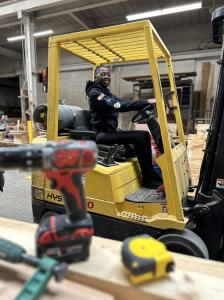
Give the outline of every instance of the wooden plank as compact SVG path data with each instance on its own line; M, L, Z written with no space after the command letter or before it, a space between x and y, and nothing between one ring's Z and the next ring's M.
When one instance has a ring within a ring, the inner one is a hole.
M87 286L65 279L60 283L56 283L52 278L44 295L40 299L47 300L53 299L58 300L107 300L114 300L113 296L109 294ZM31 277L35 270L33 267L22 264L12 264L0 260L0 299L8 300L15 299L15 297L19 292L26 281ZM28 223L16 221L8 219L0 218L0 238L4 238L12 241L17 242L25 248L29 254L34 254L34 234L36 227L36 225Z
M211 103L212 89L213 78L214 70L214 65L209 62L203 62L202 65L201 85L201 95L200 100L199 117L202 118L209 118L210 116Z
M73 299L82 300L112 300L115 298L108 294L86 286L70 281L66 279L60 283L56 283L52 278L46 291L41 298L41 300L49 300L53 298L55 300L69 300ZM22 287L25 283L34 273L35 269L29 266L22 264L11 264L0 260L0 299L8 300L15 299L16 295L21 291Z
M73 281L78 274L78 281L80 282L114 294L116 298L120 300L125 299L134 300L139 299L143 300L154 299L193 299L202 300L211 299L214 295L216 299L223 299L224 287L224 281L223 277L224 273L224 264L217 262L213 262L173 253L176 265L176 271L169 275L167 278L140 285L138 288L129 284L125 271L121 263L120 252L121 243L109 240L105 241L98 238L92 247L91 258L89 262L84 263L84 265L71 266L69 277ZM96 273L96 268L99 271Z
M214 64L210 64L210 68L209 73L208 82L206 95L205 114L205 119L210 119L211 116L212 106L211 102L212 98L213 79L214 77Z
M187 256L179 254L173 254L177 269L166 278L159 280L143 284L137 287L130 284L127 278L126 272L121 262L120 250L121 246L121 242L94 237L91 246L91 255L88 261L80 263L72 264L69 269L69 274L68 278L73 281L90 286L109 293L113 294L117 300L134 300L139 299L144 300L148 299L153 300L173 299L181 300L189 299L194 300L205 300L213 298L217 300L223 300L224 290L224 264L220 262L216 262ZM19 242L26 248L29 253L34 253L34 232L37 225L0 218L0 237L9 238L14 241L19 239Z
M188 135L187 139L188 143L187 150L189 162L190 169L191 171L192 185L197 185L198 183L202 161L204 154L205 145L207 136L207 132L206 129L207 129L209 125L207 124L198 124L197 128L198 134L192 134Z
M209 78L210 66L210 62L206 62L202 63L201 83L201 90L200 99L199 116L200 118L204 118L205 116L206 98L208 82Z

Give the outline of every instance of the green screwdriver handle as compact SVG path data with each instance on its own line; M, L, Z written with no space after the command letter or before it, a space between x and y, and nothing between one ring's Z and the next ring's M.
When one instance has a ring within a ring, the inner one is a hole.
M25 284L20 292L15 299L16 300L36 300L40 299L40 298L45 291L48 283L52 276L54 276L54 271L55 267L57 267L59 263L54 259L46 256L41 259L37 270L33 275ZM67 265L68 264L65 263L61 264L61 274L63 278L67 269Z
M23 258L23 256L22 255L26 253L25 249L22 247L14 243L4 239L0 239L0 259L14 263L18 263L22 262Z

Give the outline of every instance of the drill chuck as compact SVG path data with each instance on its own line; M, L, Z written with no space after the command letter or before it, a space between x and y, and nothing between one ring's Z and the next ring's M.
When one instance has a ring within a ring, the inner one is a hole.
M20 168L25 170L32 169L39 169L43 168L43 158L42 154L43 150L41 146L41 145L36 146L35 148L30 145L25 145L27 146L21 146L5 149L7 148L1 148L0 151L0 166L5 169L11 169ZM53 155L52 154L52 152L50 148L49 150L49 156ZM46 152L45 155L46 157Z
M94 142L90 141L87 142L71 141L70 140L59 143L51 141L44 144L26 145L10 148L0 148L0 167L6 169L20 168L26 170L33 169L46 171L49 170L54 170L77 169L77 172L82 173L88 171L95 165L96 161L96 146Z

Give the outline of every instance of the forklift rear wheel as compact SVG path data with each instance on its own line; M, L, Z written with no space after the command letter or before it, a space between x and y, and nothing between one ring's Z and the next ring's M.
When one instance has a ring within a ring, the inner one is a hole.
M202 239L196 234L190 230L189 229L185 229L181 231L177 230L167 230L163 235L158 238L159 241L163 242L166 246L168 250L179 253L194 256L203 258L208 259L209 257L208 249Z

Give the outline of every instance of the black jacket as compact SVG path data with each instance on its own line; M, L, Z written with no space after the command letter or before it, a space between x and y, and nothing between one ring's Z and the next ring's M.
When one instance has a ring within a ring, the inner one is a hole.
M86 84L86 92L87 98L89 102L90 112L90 125L92 130L98 133L101 132L116 131L118 124L118 116L119 112L138 111L144 108L149 105L148 101L144 100L132 101L121 99L111 93L108 88L106 88L101 85L97 83L89 80Z

